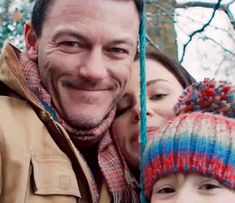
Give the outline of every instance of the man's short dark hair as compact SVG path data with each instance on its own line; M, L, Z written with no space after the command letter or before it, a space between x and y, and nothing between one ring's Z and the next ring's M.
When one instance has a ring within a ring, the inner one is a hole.
M48 13L50 8L53 4L55 0L35 0L35 2L33 8L31 20L32 25L35 31L37 36L40 37L42 32L42 28L47 14ZM144 6L143 0L134 0L135 3L137 7L139 13L140 15L142 11Z
M35 31L37 36L40 37L42 32L42 27L46 17L47 12L49 12L49 7L53 4L54 0L35 0L32 13L31 20L32 25Z

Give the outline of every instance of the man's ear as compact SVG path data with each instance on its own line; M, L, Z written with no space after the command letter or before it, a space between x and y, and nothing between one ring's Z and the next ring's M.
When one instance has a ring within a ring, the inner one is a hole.
M31 23L29 22L28 21L25 25L24 30L25 43L26 49L26 53L29 58L34 61L37 61L38 55L38 49L37 45L38 39L34 29Z

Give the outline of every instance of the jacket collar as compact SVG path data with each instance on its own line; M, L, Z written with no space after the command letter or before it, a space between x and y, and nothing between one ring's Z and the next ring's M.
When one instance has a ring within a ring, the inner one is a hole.
M8 42L5 42L5 43L2 49L2 53L0 56L0 81L2 82L11 89L17 93L35 106L43 110L43 107L39 100L34 94L28 87L26 84L26 82L20 67L19 59L20 57L21 51Z

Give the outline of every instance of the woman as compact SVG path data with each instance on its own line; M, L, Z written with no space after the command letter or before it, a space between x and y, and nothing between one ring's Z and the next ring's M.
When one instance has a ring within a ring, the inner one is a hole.
M158 128L160 128L163 123L174 116L173 108L176 103L179 96L182 92L184 88L195 82L194 78L178 63L159 52L147 52L146 69L146 76L147 84L146 99L147 121L147 135L149 136L153 135ZM139 89L139 61L137 57L132 69L132 73L128 82L126 90L122 98L118 104L116 116L112 128L113 135L115 136L122 153L124 156L130 169L134 175L138 176L139 170L140 156L139 133L140 110Z

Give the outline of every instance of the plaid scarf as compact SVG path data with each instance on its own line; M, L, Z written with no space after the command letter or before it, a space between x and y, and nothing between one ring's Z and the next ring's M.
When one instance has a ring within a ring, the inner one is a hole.
M138 194L136 192L138 185L133 177L130 173L122 155L121 154L119 149L113 140L109 132L109 128L111 124L115 114L115 108L112 109L107 116L98 126L93 129L84 131L74 128L64 121L57 112L52 102L51 96L46 90L43 86L39 75L36 63L30 60L23 52L20 57L20 65L23 73L26 80L27 85L36 96L44 103L52 109L55 114L53 117L56 115L58 122L65 128L74 144L78 148L81 146L91 147L95 144L98 144L98 164L106 182L110 192L112 193L113 198L113 202L134 202L132 203L139 202L138 198ZM93 183L93 189L96 196L96 202L100 201L99 200L99 194L96 183L94 179L92 179ZM91 177L93 177L92 173L90 172Z

